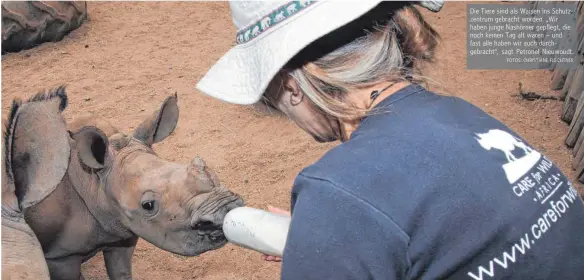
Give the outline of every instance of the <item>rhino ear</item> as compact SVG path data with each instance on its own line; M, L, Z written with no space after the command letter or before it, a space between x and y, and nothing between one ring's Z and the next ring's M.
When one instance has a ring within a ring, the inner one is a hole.
M161 141L170 135L174 130L177 124L179 116L179 109L177 105L177 93L166 98L160 109L156 111L143 122L140 125L134 132L134 138L138 139L148 146Z
M108 148L109 143L108 139L100 129L92 126L87 126L74 133L72 137L75 141L79 159L84 165L90 168L98 170L104 168L107 162Z
M54 91L44 94L39 94L23 104L15 101L13 104L4 136L5 160L6 175L14 184L14 191L21 210L41 201L57 187L67 171L70 155L69 135L67 131L65 122L61 115L67 104L67 98L64 87L60 87Z

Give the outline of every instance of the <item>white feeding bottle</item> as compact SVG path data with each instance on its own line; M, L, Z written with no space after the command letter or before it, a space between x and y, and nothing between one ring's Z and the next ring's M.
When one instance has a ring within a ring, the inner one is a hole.
M291 218L285 215L274 213L259 209L247 207L238 207L228 212L224 219L223 228L224 234L227 240L236 245L268 255L282 257L285 245Z

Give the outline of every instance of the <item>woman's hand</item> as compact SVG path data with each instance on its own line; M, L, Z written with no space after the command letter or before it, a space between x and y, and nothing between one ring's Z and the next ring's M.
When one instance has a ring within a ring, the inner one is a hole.
M274 207L270 205L268 207L268 211L275 213L281 214L285 215L290 216L290 212L279 208ZM263 260L268 261L281 262L282 259L279 257L267 255L264 254L262 257Z

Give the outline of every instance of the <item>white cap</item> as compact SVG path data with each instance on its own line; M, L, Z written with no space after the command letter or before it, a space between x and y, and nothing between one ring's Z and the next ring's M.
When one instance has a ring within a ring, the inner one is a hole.
M358 18L374 8L383 1L364 0L356 1L346 1L328 0L316 1L305 0L301 1L230 1L230 5L233 21L237 29L236 39L237 45L230 50L213 65L203 78L197 83L196 88L206 94L226 102L245 105L253 104L259 101L265 90L272 79L285 64L308 45L327 34ZM416 3L434 12L438 12L443 5L443 1L421 1Z

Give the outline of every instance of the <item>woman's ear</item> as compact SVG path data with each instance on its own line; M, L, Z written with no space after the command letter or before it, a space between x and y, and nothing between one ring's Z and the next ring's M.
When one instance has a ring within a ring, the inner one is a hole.
M284 89L286 93L290 95L290 103L293 107L299 104L303 101L304 95L304 94L300 89L295 79L291 78L289 78L285 80L284 85Z

